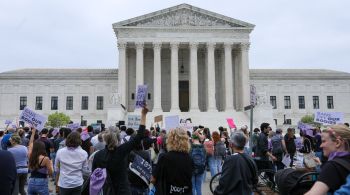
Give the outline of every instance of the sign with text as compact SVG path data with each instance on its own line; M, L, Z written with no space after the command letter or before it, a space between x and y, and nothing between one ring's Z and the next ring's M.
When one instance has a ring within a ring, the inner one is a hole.
M311 125L300 122L298 124L298 129L299 129L305 133L306 135L310 135L308 136L314 137L313 132L314 127Z
M147 90L147 85L138 85L137 89L136 102L135 108L141 108L145 106L146 104L147 93L148 89Z
M173 116L169 116L165 117L165 129L168 130L173 129L179 127L179 116L177 115Z
M140 156L136 154L135 153L135 157L132 163L130 163L129 168L132 172L133 172L144 181L147 185L150 183L152 168L151 164L145 160Z
M256 87L254 85L250 85L250 104L254 106L258 103L257 102Z
M81 127L80 124L81 123L73 123L71 124L67 124L67 128L71 129L72 131L76 130Z
M5 120L5 124L8 125L9 125L13 122L10 120Z
M45 124L47 120L47 117L36 113L27 107L25 107L23 111L21 113L19 119L20 121L24 121L25 123L29 124L34 127L38 130L41 131L44 127Z
M193 125L191 120L187 119L181 119L180 121L180 125L179 123L180 127L181 127L185 129L190 132L194 131L193 130Z
M159 115L154 117L154 121L155 123L163 121L163 115Z
M226 119L228 124L231 130L232 129L236 129L236 126L233 119L232 118L228 118Z
M328 125L333 125L341 123L343 123L344 114L341 112L323 112L317 111L315 114L314 122L323 123L321 124Z
M128 123L127 127L130 128L134 128L132 129L137 130L139 127L141 120L141 116L139 115L128 115L128 121L127 125Z

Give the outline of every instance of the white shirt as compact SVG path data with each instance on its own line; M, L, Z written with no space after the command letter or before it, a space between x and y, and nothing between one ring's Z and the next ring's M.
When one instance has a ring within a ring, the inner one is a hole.
M90 141L92 144L92 145L96 145L99 141L98 140L98 134L94 136L93 136Z
M60 173L58 184L59 187L66 188L74 188L82 185L83 183L83 171L88 171L88 155L86 151L84 151L80 146L74 149L73 149L65 147L57 151L55 162L55 170Z

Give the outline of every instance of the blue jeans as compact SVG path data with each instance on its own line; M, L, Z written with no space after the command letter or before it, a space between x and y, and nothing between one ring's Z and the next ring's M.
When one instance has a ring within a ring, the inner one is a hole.
M192 175L192 195L202 195L201 186L202 186L203 178L203 174L200 174L196 175Z
M214 163L215 158L212 156L207 156L208 165L211 175L211 179L217 172L215 166L215 161ZM203 178L205 182L206 176L207 171L205 170Z
M221 172L222 166L222 157L214 157L214 168L216 173L217 173Z
M48 179L46 178L29 178L28 185L28 191L27 189L28 195L49 195L48 183Z

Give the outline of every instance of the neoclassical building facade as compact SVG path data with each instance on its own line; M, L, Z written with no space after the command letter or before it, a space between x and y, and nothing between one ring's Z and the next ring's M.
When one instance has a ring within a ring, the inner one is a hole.
M220 126L226 126L226 118L233 118L238 126L249 123L249 112L244 111L244 107L250 104L250 83L256 87L259 98L254 117L255 127L264 120L281 127L285 124L295 125L304 114L313 114L316 110L344 112L345 120L350 121L350 106L346 103L350 96L350 73L327 70L293 70L273 69L269 70L249 69L249 52L250 40L250 34L255 25L185 4L176 6L113 24L119 56L118 69L24 69L0 73L0 120L14 120L26 105L40 113L46 115L57 111L67 113L74 122L86 122L87 124L100 122L110 125L127 120L128 115L138 114L139 111L134 109L137 85L144 84L148 86L147 104L151 111L148 118L148 125L152 124L154 116L161 115L165 116L178 115L182 118L191 118L194 124L201 124L214 129Z

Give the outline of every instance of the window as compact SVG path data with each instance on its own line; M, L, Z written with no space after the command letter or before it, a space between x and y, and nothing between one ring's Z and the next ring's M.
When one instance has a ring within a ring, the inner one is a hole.
M277 105L276 96L270 96L270 102L273 107L273 109L277 109Z
M67 96L66 99L66 110L73 110L73 96Z
M290 119L286 119L285 124L290 125L292 124L292 120Z
M38 110L42 110L42 104L43 100L42 96L37 96L36 99L35 109Z
M305 109L305 97L304 96L300 96L298 97L299 105L299 109Z
M102 124L102 120L97 120L98 125L99 124Z
M135 96L133 92L131 95L131 99L134 100L135 98Z
M82 96L82 100L81 109L84 110L88 110L88 96Z
M313 96L313 108L315 109L319 109L319 96Z
M96 109L99 110L103 110L103 102L104 104L103 100L103 96L97 96L97 105Z
M333 98L333 96L327 96L327 108L330 109L334 109Z
M58 108L58 97L56 96L52 96L51 99L51 110L57 110Z
M276 126L277 126L277 119L273 119Z
M20 96L20 110L23 110L27 105L27 97L25 96Z
M81 122L81 126L87 126L87 120L82 120Z
M291 109L291 101L290 96L284 96L284 99L285 109Z

